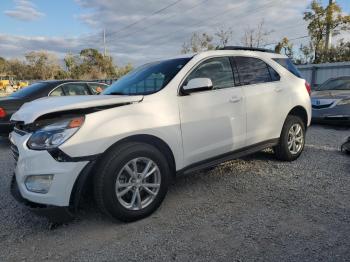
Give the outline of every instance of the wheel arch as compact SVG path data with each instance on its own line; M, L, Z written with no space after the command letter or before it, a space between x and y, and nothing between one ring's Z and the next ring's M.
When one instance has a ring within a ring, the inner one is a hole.
M142 134L140 135L132 135L124 138L120 140L113 144L102 153L96 160L89 163L82 171L79 175L75 182L71 192L70 201L70 208L74 213L80 204L84 196L89 196L92 189L92 183L93 177L97 170L96 169L98 166L101 158L106 154L115 148L123 144L131 142L137 142L149 144L155 147L164 154L169 164L170 169L174 178L176 174L176 165L175 158L173 152L167 143L163 140L155 136L146 134Z
M287 115L287 116L292 115L297 116L301 118L305 126L305 129L307 129L308 125L308 114L306 109L302 106L298 105L291 109Z
M140 134L136 135L132 135L124 138L111 145L103 154L107 153L108 152L114 148L119 146L125 143L134 142L138 142L148 144L153 146L157 148L160 152L164 154L169 164L169 166L173 174L175 174L176 170L176 162L174 154L169 145L162 139L156 136L147 134Z

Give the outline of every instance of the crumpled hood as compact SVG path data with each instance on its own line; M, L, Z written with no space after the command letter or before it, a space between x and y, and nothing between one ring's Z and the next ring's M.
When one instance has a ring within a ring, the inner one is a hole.
M25 103L11 118L12 121L22 121L26 124L32 123L39 117L46 114L51 113L70 110L91 108L95 107L112 105L116 105L116 106L120 104L138 102L142 101L143 96L128 96L106 95L92 95L88 96L79 96L47 97L32 101L33 102Z
M312 98L317 99L330 99L337 100L346 98L350 98L350 91L348 90L326 90L324 91L316 91L312 92Z

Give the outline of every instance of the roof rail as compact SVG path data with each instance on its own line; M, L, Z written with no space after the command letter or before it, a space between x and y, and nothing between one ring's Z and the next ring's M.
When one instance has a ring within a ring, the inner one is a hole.
M270 49L258 48L252 47L236 46L226 46L222 48L217 49L220 50L237 50L254 51L258 51L262 52L275 53L275 51Z

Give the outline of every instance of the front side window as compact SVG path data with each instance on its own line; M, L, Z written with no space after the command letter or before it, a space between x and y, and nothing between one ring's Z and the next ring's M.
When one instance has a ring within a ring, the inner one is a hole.
M68 83L70 84L65 84L63 87L64 92L66 96L70 96L85 95L90 95L89 91L87 87L84 83Z
M241 85L248 85L276 81L276 77L278 80L280 76L276 76L277 72L276 72L263 61L257 58L249 57L235 57L234 59L236 64L239 75ZM273 79L270 72L274 73Z
M158 92L166 86L187 63L192 58L179 58L175 59L160 61L147 64L135 69L114 83L103 92L104 95L146 95Z
M210 78L213 84L213 89L219 89L233 87L234 85L234 79L230 61L228 57L218 57L216 58L211 58L203 62L193 71L190 74L185 81L184 86L190 80L196 78Z

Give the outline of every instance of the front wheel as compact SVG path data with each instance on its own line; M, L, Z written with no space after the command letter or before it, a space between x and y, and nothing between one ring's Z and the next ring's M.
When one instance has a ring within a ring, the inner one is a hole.
M143 218L151 214L159 207L167 192L171 176L169 166L165 157L158 149L150 145L142 143L129 143L121 146L110 151L101 162L95 175L94 188L95 198L98 205L102 211L116 219L127 222L138 220Z
M304 148L305 144L305 127L304 123L300 117L292 115L289 115L286 120L283 127L279 141L279 143L274 149L277 159L284 161L293 161L297 159L301 154Z

